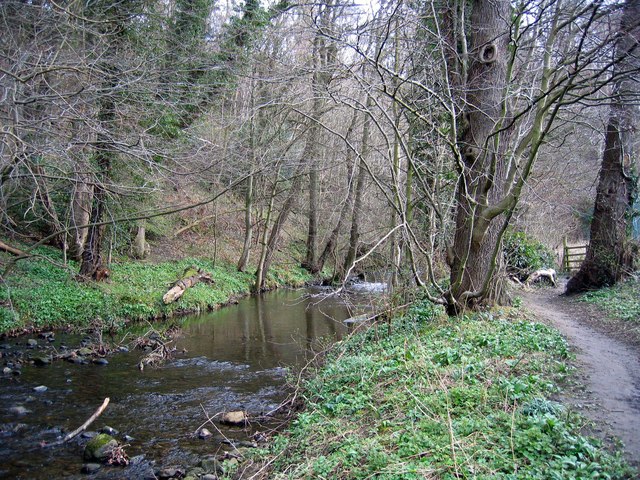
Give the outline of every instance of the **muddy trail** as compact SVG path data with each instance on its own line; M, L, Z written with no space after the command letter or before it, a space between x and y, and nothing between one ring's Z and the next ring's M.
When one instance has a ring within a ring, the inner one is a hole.
M596 426L591 433L615 444L616 437L622 441L627 459L636 467L640 466L640 349L636 342L622 338L609 328L603 328L600 318L603 314L572 297L561 296L565 286L561 283L558 288L544 288L522 293L524 304L538 319L557 328L566 338L576 355L578 371L575 382L562 400L592 420Z

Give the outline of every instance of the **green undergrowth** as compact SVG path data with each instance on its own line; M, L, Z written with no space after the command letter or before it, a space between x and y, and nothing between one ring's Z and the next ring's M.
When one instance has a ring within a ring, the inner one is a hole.
M192 258L178 261L153 264L130 261L111 264L111 278L106 282L80 282L75 279L79 265L75 262L69 262L65 268L58 251L47 248L41 248L37 251L38 257L19 261L12 272L0 287L0 333L26 327L44 328L55 327L80 328L99 321L105 328L118 328L132 321L142 321L217 308L234 298L250 293L254 280L254 274L238 272L233 265L218 264L214 267L211 261ZM175 281L181 277L186 268L193 266L211 273L215 283L211 285L202 282L187 290L177 302L167 305L162 303L162 296ZM294 266L273 268L268 278L268 287L273 288L284 285L299 286L311 278L301 269Z
M275 438L269 451L260 453L271 463L268 478L361 479L413 479L436 478L516 479L637 478L619 455L608 453L596 440L580 435L583 419L551 399L559 392L559 382L571 372L568 346L558 332L547 326L517 318L517 313L482 314L447 320L426 303L415 307L404 317L393 321L390 336L384 326L352 337L336 346L323 366L304 383L302 391L306 406L286 431Z
M640 324L640 281L631 279L613 286L587 293L582 296L582 299L601 308L611 317Z

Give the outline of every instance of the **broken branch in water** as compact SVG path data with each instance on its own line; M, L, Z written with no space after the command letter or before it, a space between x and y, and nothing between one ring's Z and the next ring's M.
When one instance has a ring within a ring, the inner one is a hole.
M62 439L52 443L43 445L44 447L48 447L60 445L70 440L82 432L101 415L108 405L110 401L109 397L104 399L102 404L91 417L75 430L68 434Z

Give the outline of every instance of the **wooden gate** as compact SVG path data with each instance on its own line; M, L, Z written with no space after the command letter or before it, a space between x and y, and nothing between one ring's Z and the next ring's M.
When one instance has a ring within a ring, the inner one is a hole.
M586 256L587 245L580 245L570 246L568 245L566 235L563 239L563 247L562 270L567 273L579 270L580 267Z

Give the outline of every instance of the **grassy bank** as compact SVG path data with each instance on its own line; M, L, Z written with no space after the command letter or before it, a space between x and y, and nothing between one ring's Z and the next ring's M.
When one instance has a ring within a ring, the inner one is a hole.
M611 317L634 323L636 325L640 325L640 281L630 279L613 286L584 294L582 298L587 302L601 308Z
M150 320L162 317L217 308L235 298L250 293L254 278L252 274L238 272L233 265L219 264L214 267L211 261L200 259L191 259L153 264L131 261L112 264L110 282L79 282L74 279L79 269L76 262L69 262L65 267L59 252L48 248L39 248L37 257L18 261L16 268L0 287L0 333L25 328L56 328L62 327L81 328L99 320L107 328L118 327L132 321ZM188 266L195 266L212 273L215 285L199 284L188 290L180 300L170 305L163 305L162 297L170 285L176 281ZM293 267L275 267L270 274L269 283L271 287L283 285L300 285L311 278L301 268Z
M582 419L553 400L564 377L570 374L568 346L554 329L517 317L518 313L482 314L451 320L438 315L428 304L413 308L404 318L395 320L390 336L384 328L359 334L338 345L323 366L304 383L302 391L306 406L284 434L277 436L262 462L269 465L261 478L378 479L470 478L495 479L637 478L618 455L608 453L597 441L581 435Z

